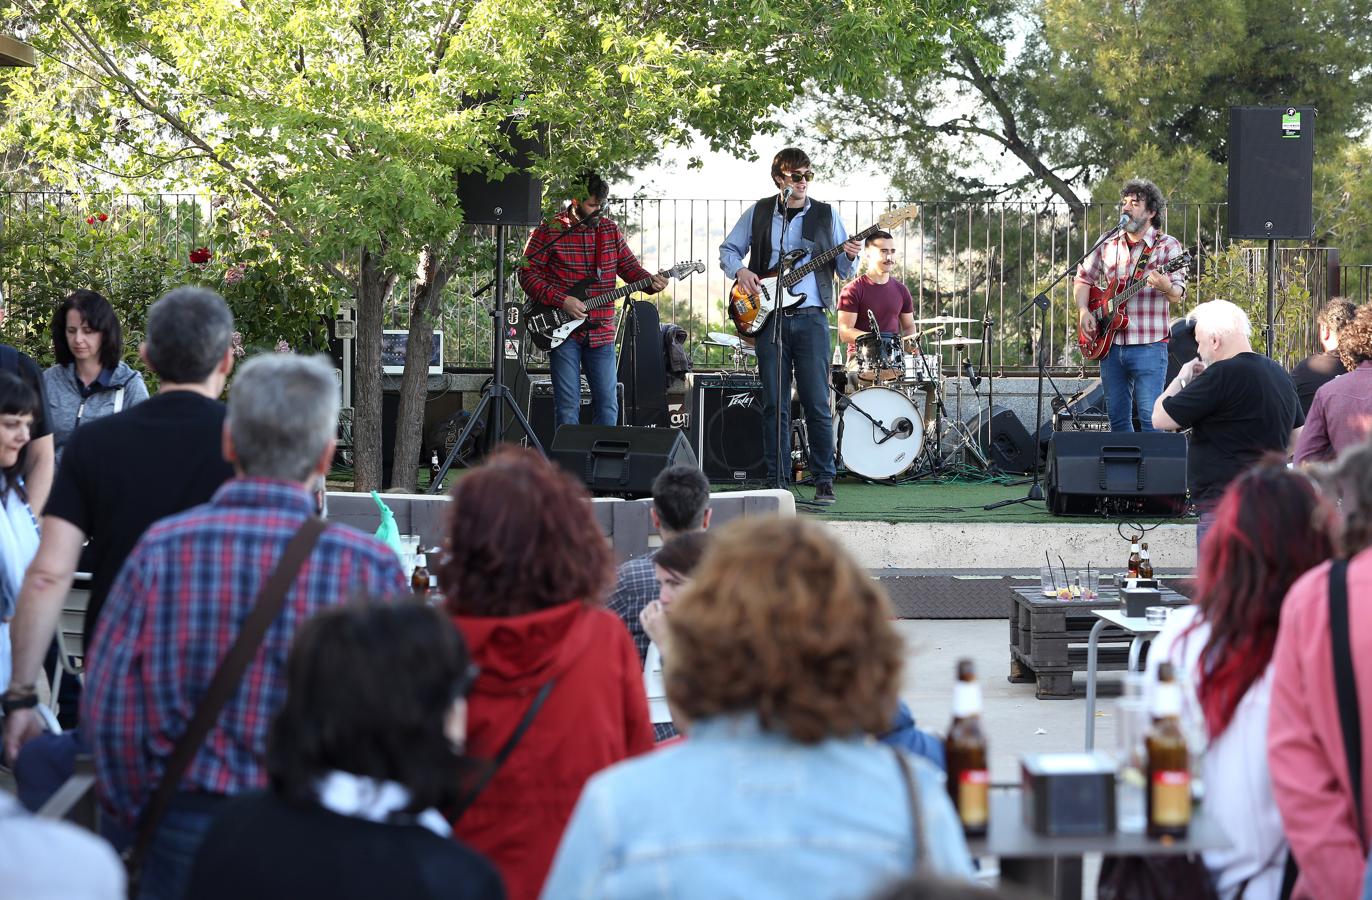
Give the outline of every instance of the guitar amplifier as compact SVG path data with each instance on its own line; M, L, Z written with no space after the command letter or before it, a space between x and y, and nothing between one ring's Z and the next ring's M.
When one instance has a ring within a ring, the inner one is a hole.
M1101 413L1093 413L1079 412L1072 414L1062 411L1053 413L1052 422L1052 432L1076 431L1085 432L1108 432L1110 428L1109 416Z
M762 442L762 392L760 379L752 375L691 373L687 376L692 404L691 427L697 459L707 478L714 483L734 483L765 480L767 467Z

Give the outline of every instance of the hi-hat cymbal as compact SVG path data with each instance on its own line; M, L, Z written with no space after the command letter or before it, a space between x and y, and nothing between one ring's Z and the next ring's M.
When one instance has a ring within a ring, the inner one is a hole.
M944 346L955 345L977 345L981 343L980 339L960 336L955 336L941 340L936 340L933 342Z
M707 334L711 342L717 345L733 348L739 347L741 343L741 339L735 335L718 332L708 332Z
M947 316L938 316L929 318L915 319L915 324L922 325L940 325L951 324L972 323L980 320Z

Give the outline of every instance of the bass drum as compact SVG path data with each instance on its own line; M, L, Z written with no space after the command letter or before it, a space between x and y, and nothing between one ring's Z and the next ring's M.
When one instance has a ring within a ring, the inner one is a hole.
M883 480L896 478L911 468L921 453L923 440L923 419L915 403L899 391L885 387L873 386L858 391L840 402L838 447L842 462L849 471L873 480Z

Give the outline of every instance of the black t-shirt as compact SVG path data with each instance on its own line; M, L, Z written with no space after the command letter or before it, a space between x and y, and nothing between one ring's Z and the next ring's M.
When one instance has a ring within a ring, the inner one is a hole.
M381 823L340 815L317 806L295 806L272 794L248 793L225 803L208 833L194 861L186 896L202 900L296 900L300 898L327 898L331 900L368 900L391 897L412 900L500 900L506 896L499 875L490 862L468 847L418 826Z
M1255 352L1246 352L1208 367L1176 395L1163 400L1163 409L1183 428L1191 428L1188 473L1192 499L1205 505L1218 499L1231 480L1268 451L1286 452L1292 429L1305 423L1291 378L1279 364Z
M1346 370L1338 353L1325 351L1308 357L1296 365L1291 374L1292 379L1295 385L1303 413L1308 414L1318 388L1339 375L1345 374Z
M80 528L91 539L81 563L92 573L91 593L85 621L85 634L88 642L101 608L120 568L143 533L155 521L208 501L222 483L233 476L233 469L222 457L222 432L226 409L223 403L189 391L178 390L160 394L126 409L119 415L100 418L74 431L66 446L44 514L64 519Z

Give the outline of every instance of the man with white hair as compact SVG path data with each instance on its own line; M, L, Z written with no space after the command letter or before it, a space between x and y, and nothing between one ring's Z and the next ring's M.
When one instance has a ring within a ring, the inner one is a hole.
M1199 357L1183 366L1155 403L1152 412L1153 425L1162 430L1191 429L1188 463L1189 490L1201 513L1197 537L1198 546L1210 524L1210 514L1229 482L1266 453L1276 451L1284 453L1294 444L1304 418L1292 379L1278 363L1254 351L1250 342L1251 324L1243 310L1229 301L1217 299L1198 305L1188 317L1194 324Z
M313 491L333 459L339 400L332 367L325 359L266 353L247 361L233 382L222 434L222 452L236 472L207 503L155 523L139 540L113 584L93 638L103 650L89 659L82 708L83 728L89 728L102 806L125 827L151 828L143 816L210 683L290 542L318 512ZM396 555L371 536L335 523L319 534L286 591L283 608L269 626L243 677L188 765L148 847L139 890L143 899L183 897L195 853L222 801L234 794L267 786L265 759L268 729L286 694L285 661L295 630L314 613L361 596L399 596L409 587Z

